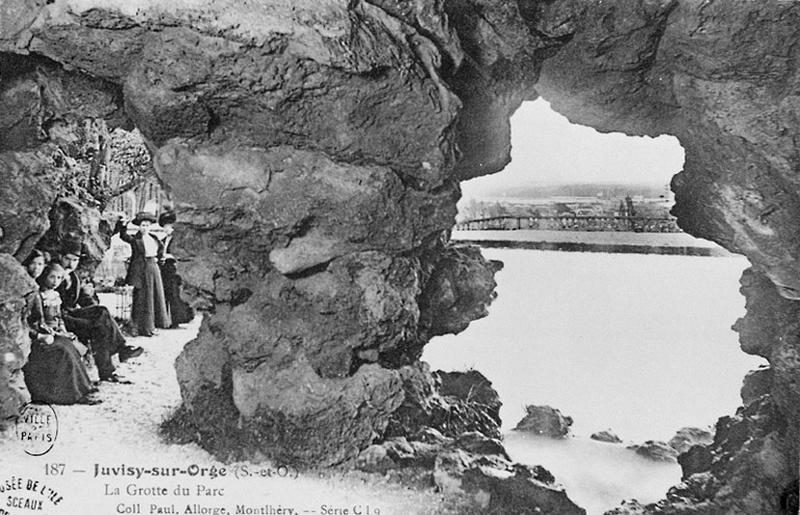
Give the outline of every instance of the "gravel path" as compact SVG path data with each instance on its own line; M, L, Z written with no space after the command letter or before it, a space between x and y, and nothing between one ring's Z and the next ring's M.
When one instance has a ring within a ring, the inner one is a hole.
M58 506L44 505L46 514L98 513L158 513L158 506L174 504L177 513L190 513L194 515L222 515L224 507L230 515L240 507L263 508L268 511L253 511L249 513L281 513L268 508L291 507L297 513L351 515L367 514L366 505L370 506L369 515L393 513L436 513L441 508L441 499L433 493L407 489L374 477L351 476L339 477L302 475L295 478L203 478L181 474L176 477L94 476L95 467L137 466L142 467L175 467L188 470L189 466L226 468L230 472L243 466L266 473L269 466L249 463L223 464L195 444L179 445L165 443L158 434L158 426L181 402L173 364L183 345L196 335L201 317L182 329L164 330L154 337L129 338L127 343L145 348L143 355L120 365L117 373L134 382L130 385L101 383L99 396L104 403L94 406L56 406L59 432L52 450L43 456L32 457L25 454L13 426L0 435L0 486L11 476L43 481L65 498ZM171 493L163 498L135 494L135 487L153 488L162 486ZM224 495L195 496L198 485L224 489ZM64 474L55 476L44 474L47 463L65 463ZM190 488L190 496L172 496L178 486ZM0 508L6 506L5 493L0 489ZM120 487L120 495L105 494ZM191 511L192 503L199 503L199 511Z

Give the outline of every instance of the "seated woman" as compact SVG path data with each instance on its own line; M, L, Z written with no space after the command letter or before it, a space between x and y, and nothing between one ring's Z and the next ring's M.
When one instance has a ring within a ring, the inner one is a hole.
M52 263L44 267L44 258L37 250L25 262L28 273L34 278L41 274L42 278L41 290L31 295L28 304L28 322L32 343L31 351L28 362L23 369L27 386L33 401L55 404L97 404L103 401L91 396L97 390L92 385L74 341L75 336L66 331L61 314L61 297L55 289L63 279L65 272L60 265Z

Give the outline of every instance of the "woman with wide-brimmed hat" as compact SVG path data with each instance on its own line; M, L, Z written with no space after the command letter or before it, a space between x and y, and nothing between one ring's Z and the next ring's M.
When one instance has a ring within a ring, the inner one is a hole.
M125 282L133 287L133 299L131 314L134 329L140 336L151 336L157 332L156 328L165 328L171 326L164 298L164 294L160 271L158 263L163 257L163 244L154 234L150 233L150 226L156 222L156 218L151 212L139 212L132 222L140 228L134 237L127 234L127 224L120 218L115 229L120 235L121 239L131 245L132 251Z

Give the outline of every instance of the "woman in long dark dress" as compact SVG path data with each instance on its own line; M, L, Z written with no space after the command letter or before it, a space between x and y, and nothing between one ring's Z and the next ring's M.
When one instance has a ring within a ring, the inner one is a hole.
M182 279L177 272L177 265L175 257L170 254L169 249L173 234L176 217L173 212L165 212L160 215L158 220L159 224L164 230L165 235L162 241L164 259L160 262L161 276L167 309L171 322L171 328L178 328L179 324L191 322L195 316L194 309L181 298L181 289Z
M65 272L60 265L52 263L45 268L43 256L36 251L26 261L26 268L33 279L43 274L41 290L30 295L28 305L28 323L32 344L28 362L23 368L26 385L33 401L55 404L97 404L101 402L90 394L97 391L92 385L78 350L73 342L74 335L66 331L61 314L61 297L55 289L63 279Z
M155 216L145 212L138 214L133 223L139 226L139 230L135 236L127 235L127 225L120 219L117 224L116 230L120 235L121 239L131 245L132 251L125 283L133 286L133 300L131 312L131 318L138 335L145 336L151 336L157 332L155 327L166 328L170 326L170 321L165 302L163 286L158 261L163 258L163 245L159 239L149 231L150 225L156 221Z

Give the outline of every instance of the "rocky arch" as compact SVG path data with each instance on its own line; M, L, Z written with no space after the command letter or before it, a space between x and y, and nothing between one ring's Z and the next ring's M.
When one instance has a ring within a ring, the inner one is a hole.
M433 335L461 330L491 302L494 267L473 250L450 246L446 235L453 222L459 180L500 170L509 160L508 118L521 102L541 94L570 119L602 130L677 135L686 150L686 166L673 181L681 227L749 257L754 266L742 280L749 314L737 324L744 351L764 355L772 365L769 378L738 416L725 420L706 465L684 468L695 473L664 505L646 510L692 513L705 503L724 513L775 511L779 489L797 478L798 350L795 312L800 289L798 270L798 85L796 41L800 4L780 1L619 0L593 3L580 0L324 0L247 2L201 0L171 8L152 2L7 0L0 4L0 170L4 187L0 210L3 282L2 351L10 351L0 386L3 414L14 413L16 373L27 351L16 320L21 296L30 286L10 256L21 259L49 227L50 207L70 192L56 180L68 171L55 156L69 145L82 118L104 118L112 124L136 125L150 143L159 175L172 186L181 223L176 248L193 260L185 279L215 303L215 311L176 363L187 415L201 432L234 431L243 450L300 462L330 464L349 459L392 426L412 397L408 385L428 384L430 372L416 364L423 345ZM104 223L78 200L79 229L101 249ZM750 470L744 485L735 471Z

